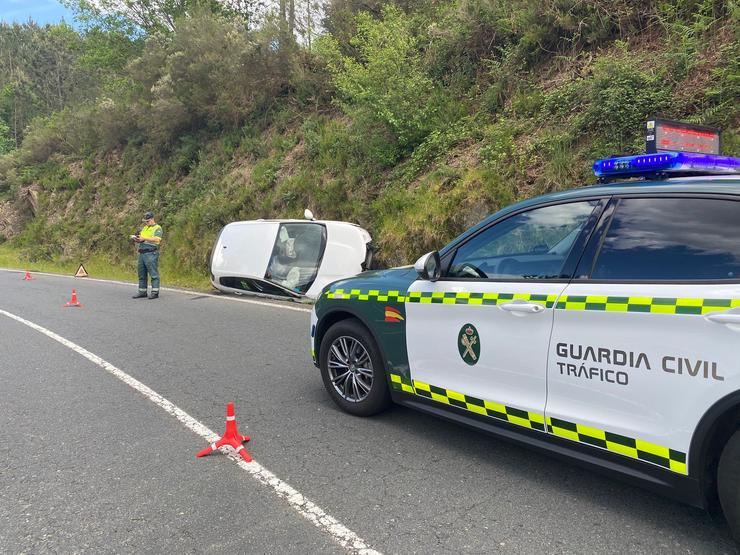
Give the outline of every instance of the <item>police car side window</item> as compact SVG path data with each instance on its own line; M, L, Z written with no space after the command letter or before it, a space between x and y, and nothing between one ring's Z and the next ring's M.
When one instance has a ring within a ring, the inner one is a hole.
M557 279L563 277L561 273L572 247L598 203L597 201L584 201L541 207L514 215L490 227L459 247L447 273L447 278L514 279Z
M740 280L740 202L722 199L692 198L631 198L620 200L592 270L591 279L624 281L637 280L664 281L697 280Z

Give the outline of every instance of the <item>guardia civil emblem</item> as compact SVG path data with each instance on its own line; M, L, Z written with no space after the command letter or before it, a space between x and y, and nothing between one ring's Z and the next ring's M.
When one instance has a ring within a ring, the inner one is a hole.
M473 325L468 323L462 327L458 335L458 348L460 355L464 362L471 366L476 364L480 357L480 339L477 329Z

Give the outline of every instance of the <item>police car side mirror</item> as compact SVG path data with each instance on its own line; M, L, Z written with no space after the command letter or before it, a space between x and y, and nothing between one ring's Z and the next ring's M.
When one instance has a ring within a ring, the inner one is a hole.
M422 280L437 281L441 275L441 263L439 253L436 251L432 251L424 255L417 260L414 266L415 269Z

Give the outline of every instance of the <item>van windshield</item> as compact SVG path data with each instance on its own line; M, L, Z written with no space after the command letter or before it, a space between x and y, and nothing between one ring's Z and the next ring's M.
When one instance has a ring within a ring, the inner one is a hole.
M280 225L275 243L265 276L266 279L290 290L303 294L307 292L316 278L326 245L326 228L323 224L307 223L284 223Z

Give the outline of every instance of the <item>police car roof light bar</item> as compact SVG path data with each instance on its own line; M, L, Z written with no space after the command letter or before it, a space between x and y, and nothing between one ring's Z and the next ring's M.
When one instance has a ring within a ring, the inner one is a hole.
M681 175L726 174L740 174L740 158L706 154L678 152L661 153L619 157L597 160L593 165L594 174L602 181L607 181L611 179L634 177L665 177L676 174Z

